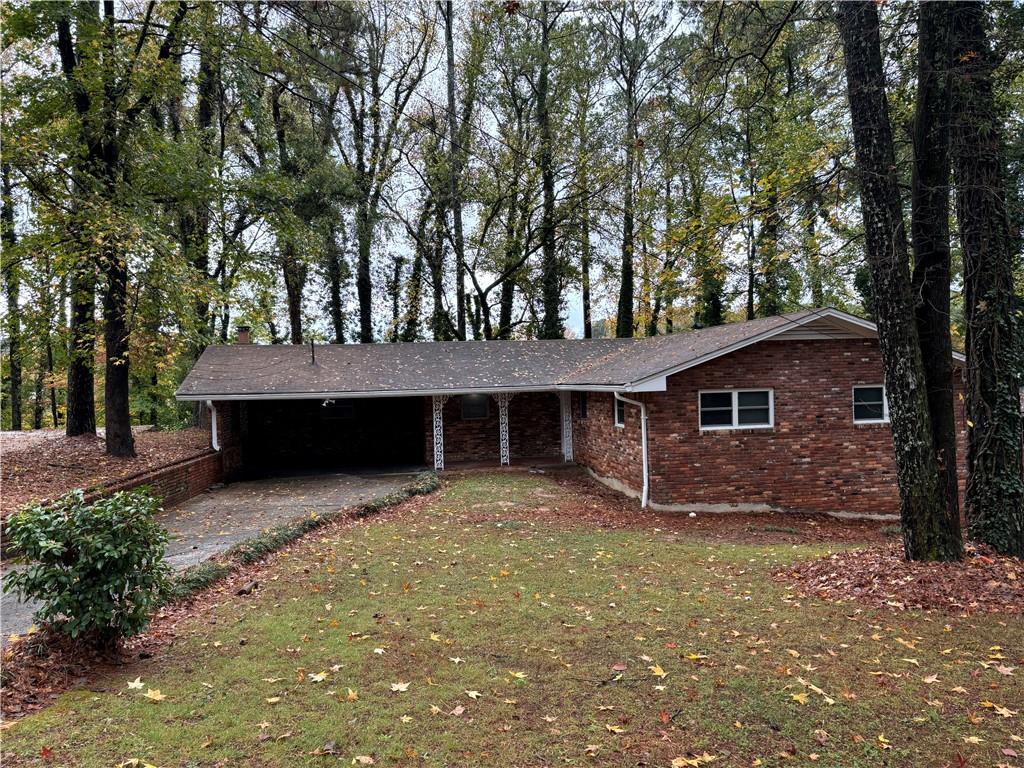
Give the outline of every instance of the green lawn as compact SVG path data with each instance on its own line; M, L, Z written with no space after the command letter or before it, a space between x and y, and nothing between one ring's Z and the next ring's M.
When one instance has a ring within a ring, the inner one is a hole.
M279 766L371 763L380 766L634 766L731 765L905 766L958 764L958 752L969 766L1023 765L1003 749L1021 751L1024 669L1004 673L1021 663L1024 625L1020 619L901 613L797 599L769 576L780 564L824 553L823 547L714 544L658 529L656 520L617 530L545 521L531 510L587 502L542 476L477 475L454 482L415 514L395 514L327 534L319 533L266 565L254 597L227 597L213 612L196 616L174 646L84 690L67 693L56 705L3 731L5 765L113 766L133 758L159 766ZM160 689L163 701L146 699L149 689ZM127 687L138 676L144 687Z

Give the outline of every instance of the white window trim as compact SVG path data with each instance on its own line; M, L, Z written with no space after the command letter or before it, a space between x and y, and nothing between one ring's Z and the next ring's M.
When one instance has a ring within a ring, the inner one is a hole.
M700 431L749 430L774 429L774 388L759 387L759 388L722 389L698 390L698 425ZM746 392L768 392L769 423L753 425L738 425L738 394ZM703 394L728 393L732 395L732 425L711 425L705 426L700 423L701 399Z
M625 427L626 403L614 397L613 394L613 422L615 427L620 429ZM619 420L619 408L620 402L622 409L622 421Z
M884 384L860 384L852 386L851 393L851 411L853 418L853 423L858 424L886 424L890 422L890 416L886 389ZM856 407L855 393L857 389L881 388L883 400L883 419L858 419L856 416Z

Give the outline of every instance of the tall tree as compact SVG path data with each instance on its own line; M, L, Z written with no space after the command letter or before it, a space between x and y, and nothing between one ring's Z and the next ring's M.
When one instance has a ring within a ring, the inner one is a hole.
M388 3L369 3L355 7L361 24L355 54L356 62L362 69L354 78L345 78L343 92L348 111L350 136L345 139L338 135L338 147L353 175L356 189L355 220L355 237L357 250L356 283L360 320L359 341L367 343L374 341L373 318L373 280L371 270L373 239L380 215L383 195L403 156L410 134L403 120L410 102L427 72L435 34L433 25L424 24L416 25L400 19L397 10Z
M995 105L993 89L993 55L988 38L986 11L983 2L958 2L952 7L953 51L953 149L964 272L967 365L966 394L968 425L968 479L964 506L971 535L1006 554L1024 555L1024 482L1022 460L1020 397L1021 384L1016 335L1023 332L1024 321L1016 313L1003 168L1001 120Z
M2 207L0 207L0 244L4 255L3 276L5 283L7 310L7 333L9 368L8 389L11 417L11 429L19 432L22 428L22 360L23 352L21 347L22 329L21 310L20 303L21 269L14 251L17 241L15 225L13 190L10 163L4 162L2 166Z
M541 30L539 73L536 90L538 131L540 143L538 162L541 171L542 191L541 248L542 252L541 279L543 313L540 337L550 339L564 337L564 325L562 319L562 272L556 250L554 155L550 88L551 36L561 10L551 13L549 0L541 0L540 26Z
M449 175L448 202L452 218L452 238L455 261L456 325L458 338L466 340L466 306L465 273L466 269L465 238L463 229L462 172L465 149L460 141L456 94L456 74L454 44L454 13L452 0L446 0L442 8L445 30L446 60L447 123L449 142Z
M861 0L836 5L835 17L842 39L864 227L866 257L870 267L895 452L905 556L914 560L954 560L961 556L962 545L948 521L945 489L934 450L924 368L911 291L908 253L898 184L881 49L877 5Z
M950 303L951 266L949 237L950 115L951 107L949 73L951 4L930 0L920 3L918 22L918 81L914 127L914 157L911 180L912 223L911 236L914 259L912 282L916 321L921 348L934 449L939 470L942 475L945 499L945 524L955 536L960 537L959 490L954 405Z
M56 17L57 50L77 117L85 157L75 170L76 179L86 197L96 202L91 215L108 216L120 203L119 196L131 178L132 138L153 102L162 73L153 70L139 76L151 38L160 42L148 55L158 69L170 58L189 7L185 2L177 3L162 35L155 31L157 3L150 2L132 47L126 50L118 33L114 0L104 0L100 11L90 3L66 9ZM120 237L108 232L97 249L91 242L81 242L79 260L93 259L104 280L103 301L105 375L104 398L106 451L113 456L134 456L129 403L128 258ZM80 282L76 289L88 296L92 271L84 264L77 269ZM92 307L81 301L82 320ZM86 424L76 416L76 430ZM72 382L68 381L70 408ZM69 413L69 433L73 432Z

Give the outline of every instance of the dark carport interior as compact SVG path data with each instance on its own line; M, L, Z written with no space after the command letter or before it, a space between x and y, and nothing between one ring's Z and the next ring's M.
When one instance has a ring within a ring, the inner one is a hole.
M425 462L424 401L419 397L382 397L378 398L259 400L240 403L242 456L247 475L264 475L295 471L339 471L351 468L410 468L423 466Z

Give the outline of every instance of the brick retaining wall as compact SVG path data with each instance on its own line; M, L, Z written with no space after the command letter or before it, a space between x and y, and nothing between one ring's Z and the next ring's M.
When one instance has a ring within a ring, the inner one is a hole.
M224 481L222 454L212 451L108 484L86 496L89 501L110 495L118 491L148 486L152 494L162 500L162 505L166 508L187 500L203 492L213 485Z

